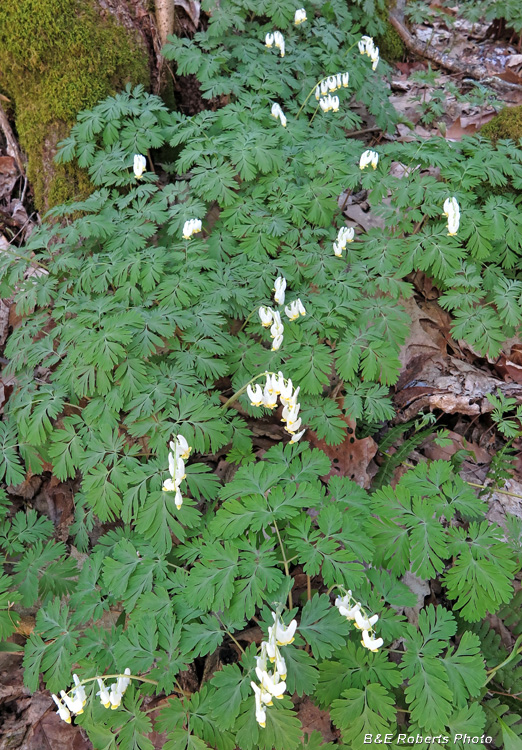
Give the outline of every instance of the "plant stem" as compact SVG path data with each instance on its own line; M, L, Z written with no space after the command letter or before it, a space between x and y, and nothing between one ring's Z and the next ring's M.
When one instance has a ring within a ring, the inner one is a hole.
M231 404L241 395L247 390L248 386L254 383L258 379L262 377L266 377L266 375L271 373L263 372L253 378L232 395L220 408L224 411Z
M522 653L522 635L517 638L512 651L506 659L498 665L487 672L488 676L484 684L485 685L492 679L497 671L506 666L512 661L513 661L518 654Z
M274 518L274 526L279 543L282 555L285 572L286 576L291 579L289 567L281 537L277 524ZM292 593L290 589L288 596L289 609L293 609L293 602Z

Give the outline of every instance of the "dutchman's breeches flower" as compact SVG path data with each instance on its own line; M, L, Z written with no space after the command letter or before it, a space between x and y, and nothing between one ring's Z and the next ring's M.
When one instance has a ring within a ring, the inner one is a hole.
M110 708L110 692L105 685L101 678L96 678L100 689L96 694L100 697L100 701L105 708Z
M57 712L60 718L64 721L69 724L71 723L71 715L69 710L55 694L52 694L52 698L58 708Z
M265 45L267 48L271 48L273 46L274 42L274 35L271 33L267 33L265 37Z
M254 388L250 383L247 388L247 394L253 406L261 406L263 403L263 391L260 385L256 384Z
M371 165L375 171L378 163L379 157L378 153L374 151L370 150L366 150L361 154L359 166L362 171L371 164Z
M184 223L183 232L183 239L189 239L194 234L201 232L202 228L202 224L201 220L197 219L190 219Z
M346 248L346 244L353 242L355 234L354 228L350 227L343 227L339 229L339 230L336 242L333 243L333 247L334 253L337 257L342 257L342 251Z
M256 720L261 727L265 727L266 719L266 707L273 704L273 698L282 698L286 688L286 681L287 668L285 660L278 648L292 642L297 625L294 619L286 629L280 619L279 610L277 613L273 612L274 625L268 627L268 641L262 641L260 653L256 658L255 672L260 684L251 681L251 686L255 694ZM268 660L276 665L274 671L269 671ZM282 373L278 373L277 382L284 381Z
M180 490L180 485L186 475L185 468L184 459L188 458L192 449L188 444L187 440L181 435L177 435L169 444L171 451L168 456L169 471L171 478L164 481L162 491L175 492L175 504L178 509L182 507L183 499Z
M301 316L306 316L306 311L300 299L297 299L289 305L285 307L285 312L290 321L295 321Z
M268 307L261 306L259 309L259 315L261 323L263 327L271 327L273 320L273 310Z
M274 301L279 305L283 305L285 300L285 291L287 284L286 279L281 276L275 279L273 291L275 292L274 297Z
M361 644L368 649L373 652L377 652L379 648L383 645L383 638L374 639L368 630L362 630L362 639Z
M133 169L135 177L138 179L142 178L143 173L146 169L146 157L140 154L135 154L133 161Z
M274 31L274 46L280 50L280 56L283 57L285 56L285 43L283 35L279 31Z
M282 126L286 128L287 119L278 103L273 103L271 110L271 115L275 118L280 120Z
M300 8L295 11L294 22L295 25L299 25L306 21L307 19L306 12L304 8Z
M459 205L455 197L445 199L443 210L443 215L447 217L448 221L448 236L455 236L458 232L460 221L460 210Z
M339 611L340 615L353 622L356 628L362 630L362 639L361 644L373 651L377 651L383 644L382 638L376 638L372 628L379 619L378 615L368 616L361 606L361 602L356 602L351 592L349 589L343 597L338 596L335 601L335 605Z

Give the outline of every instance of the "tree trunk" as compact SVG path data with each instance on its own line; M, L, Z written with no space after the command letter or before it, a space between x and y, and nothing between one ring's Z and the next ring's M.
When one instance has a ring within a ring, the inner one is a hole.
M58 142L66 136L79 111L92 106L100 99L123 88L126 83L150 85L150 70L155 68L155 57L150 40L142 28L151 27L148 12L140 0L18 0L0 0L0 86L11 102L7 113L14 119L20 145L27 159L27 175L33 191L35 207L42 212L66 200L82 198L92 189L86 173L74 165L56 165L53 160Z

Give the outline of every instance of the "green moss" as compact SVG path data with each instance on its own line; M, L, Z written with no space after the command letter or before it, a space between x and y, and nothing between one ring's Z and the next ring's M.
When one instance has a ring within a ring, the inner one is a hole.
M500 139L511 139L517 142L522 138L522 105L504 109L481 128L480 134L490 138L494 142Z
M386 61L391 62L399 61L404 59L405 51L405 45L398 33L388 20L388 15L389 9L395 5L395 1L386 0L385 6L377 10L377 14L384 24L385 29L381 35L376 36L376 43L379 47L380 54Z
M56 143L66 135L78 112L93 105L100 99L124 87L126 82L148 84L148 62L146 53L128 31L116 23L112 16L101 16L94 0L1 0L0 5L0 65L3 86L14 103L16 124L21 146L28 155L28 176L34 190L36 207L43 211L64 200L85 195L90 189L86 174L71 165L56 165L53 161Z

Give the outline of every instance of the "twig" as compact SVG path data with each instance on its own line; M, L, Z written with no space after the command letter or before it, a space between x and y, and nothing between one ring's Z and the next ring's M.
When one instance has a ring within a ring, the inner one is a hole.
M14 158L21 175L25 178L25 171L21 152L6 115L0 102L0 127L4 134L6 141L8 155Z

